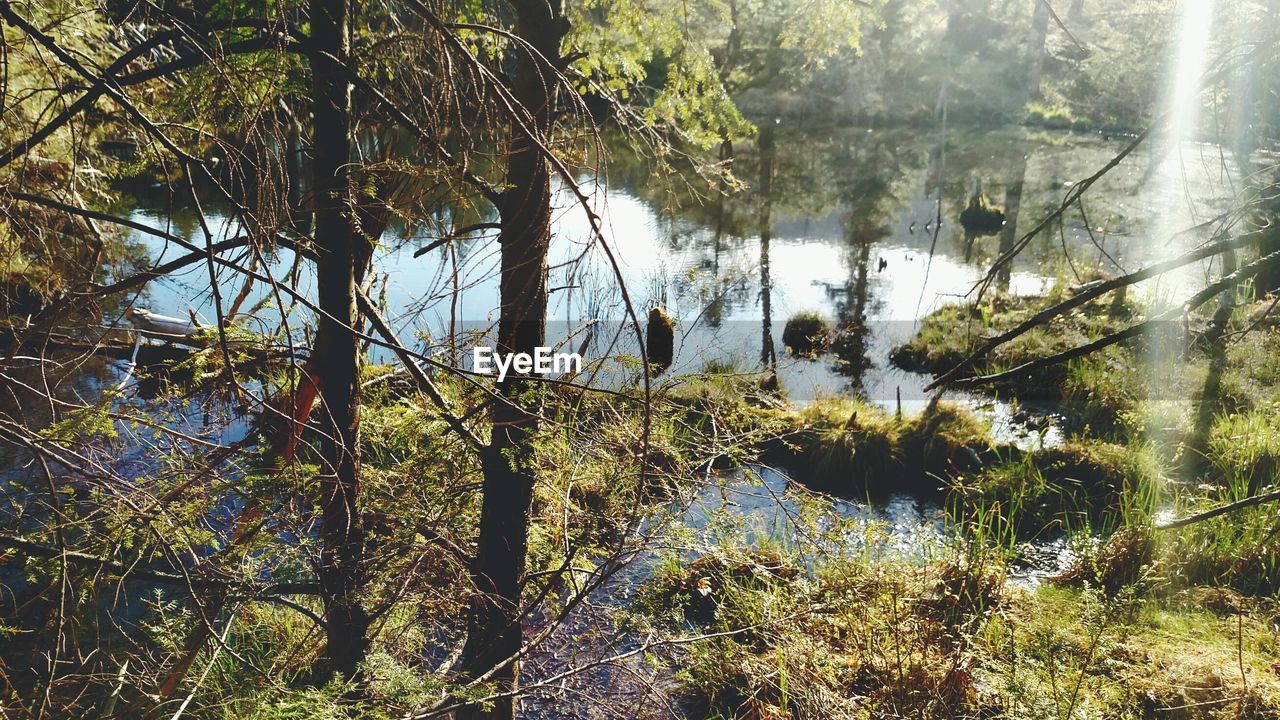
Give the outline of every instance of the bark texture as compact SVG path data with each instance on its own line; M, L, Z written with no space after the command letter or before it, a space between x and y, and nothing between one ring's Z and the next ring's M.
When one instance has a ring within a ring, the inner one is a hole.
M322 551L318 576L324 600L328 637L327 651L331 669L349 680L355 678L367 651L369 618L357 595L365 579L365 541L358 508L360 485L360 461L358 448L360 351L355 329L357 325L356 284L362 272L363 240L355 218L349 165L353 143L352 90L343 66L349 66L350 0L311 0L311 35L316 53L312 58L313 176L316 227L318 304L321 310L312 361L321 400L319 423L322 428L320 490Z
M558 1L511 0L517 18L515 33L541 55L535 58L521 52L514 65L513 94L531 117L523 126L513 122L507 151L506 184L499 207L500 219L501 269L498 350L504 353L530 353L545 342L547 302L547 258L551 235L551 167L529 132L547 141L553 124L561 42L569 26ZM536 477L531 442L538 429L537 383L511 374L498 387L499 399L492 412L493 431L483 458L483 497L477 552L471 573L479 593L473 607L461 668L465 677L487 677L498 692L512 692L517 688L518 664L512 660L521 647L521 601L533 490ZM508 696L485 707L473 706L459 712L459 718L514 718L515 702Z

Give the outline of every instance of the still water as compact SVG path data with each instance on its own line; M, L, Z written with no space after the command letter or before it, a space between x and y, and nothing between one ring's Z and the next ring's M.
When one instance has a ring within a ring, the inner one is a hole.
M777 350L779 378L790 399L801 404L821 393L858 392L881 404L921 405L924 377L894 369L888 351L911 336L919 319L944 303L964 300L1001 250L1057 208L1073 183L1096 172L1130 140L1011 129L951 132L944 138L929 130L861 128L819 132L779 127L772 154L762 157L749 142L739 148L733 172L748 188L725 200L710 179L695 176L659 176L642 160L619 151L598 174L580 176L618 263L616 272L590 229L584 209L562 188L555 218L550 278L552 342L571 335L570 346L591 335L586 361L635 350L618 287L624 281L642 322L650 307L661 306L677 319L677 358L666 379L716 363L747 371L761 367L766 323ZM1218 147L1185 143L1175 164L1140 150L1124 161L1021 253L1000 285L1017 294L1041 294L1056 282L1087 281L1096 268L1115 275L1206 241L1219 227L1207 222L1225 212L1241 188L1239 166ZM430 355L467 362L473 332L488 330L496 320L498 251L494 237L479 232L415 258L415 251L437 239L438 231L400 227L385 235L376 256L374 292L405 342ZM787 316L814 309L864 340L851 358L791 359L780 342ZM140 302L163 314L214 317L207 269L200 263L179 274L151 283ZM1007 213L1006 225L995 235L967 239L957 219L976 187ZM131 217L203 244L199 225L190 213L157 208L140 198ZM302 310L280 313L267 287L251 287L245 308L255 308L249 326L271 331L287 316L295 334L308 317ZM1211 262L1145 284L1144 293L1165 301L1187 295L1215 271ZM132 236L157 263L183 253L149 235ZM224 269L219 279L224 305L243 288L243 280ZM224 217L211 212L208 222L217 239L239 231ZM291 252L281 249L268 270L282 278L294 264ZM314 283L304 262L300 267L299 291L314 298Z

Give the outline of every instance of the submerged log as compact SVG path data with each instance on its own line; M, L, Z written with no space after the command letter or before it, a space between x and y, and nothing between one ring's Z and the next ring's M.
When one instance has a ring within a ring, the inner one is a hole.
M63 333L53 333L27 334L10 327L0 327L0 352L9 355L38 353L41 357L61 354L82 355L95 354L112 359L128 360L133 356L134 344L123 332L109 333L103 337L92 340ZM177 362L187 358L195 351L194 347L164 343L141 345L136 360L143 365Z
M20 327L0 326L0 354L12 357L19 354L46 357L58 355L84 355L93 354L115 360L132 361L143 367L178 363L188 359L195 353L215 345L212 338L204 338L199 335L186 336L158 333L151 330L138 330L145 335L167 341L137 344L127 329L112 329L97 337L84 337L61 332L48 332L32 333ZM243 354L256 361L263 361L287 357L289 351L285 347L238 341L232 343L234 351Z

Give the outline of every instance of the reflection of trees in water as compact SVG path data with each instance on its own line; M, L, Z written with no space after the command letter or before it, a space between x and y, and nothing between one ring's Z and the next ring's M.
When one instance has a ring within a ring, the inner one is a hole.
M883 163L874 163L860 167L860 172L848 181L845 187L848 206L843 216L845 255L851 262L848 282L843 289L828 289L835 304L838 332L834 347L840 370L850 377L852 386L857 392L862 390L865 371L874 365L869 356L868 343L870 332L866 322L872 303L870 276L871 247L893 233L889 222L901 202L893 193L892 174L898 169Z
M718 272L713 272L709 264L704 261L698 265L701 272L691 277L685 282L676 284L677 292L680 296L695 299L700 315L700 321L714 328L720 328L725 318L755 303L757 282L756 259L743 259L742 263L735 262L721 266Z
M770 256L772 193L775 152L773 128L767 126L762 128L757 142L760 160L759 201L760 295L762 322L761 364L769 370L776 372L777 360L772 333L772 281L770 273Z
M719 261L725 245L740 247L747 243L741 235L735 237L733 229L753 225L759 238L762 324L762 356L769 354L773 302L770 270L770 247L777 238L774 228L779 218L822 219L840 211L847 243L862 243L865 267L870 261L870 245L888 235L890 222L905 201L907 179L921 162L921 153L901 151L904 141L909 145L912 135L906 133L853 131L815 139L801 132L767 128L753 152L742 152L735 157L737 175L757 178L756 191L719 199L716 203L716 228L711 245L703 250L716 260L700 264L726 270ZM727 300L733 296L722 292L716 299ZM851 266L851 278L858 270ZM738 299L750 301L749 294ZM722 311L735 310L736 304Z
M972 264L987 265L1017 238L1019 215L1037 216L1059 200L1061 183L1054 170L1056 153L1073 151L1074 145L1044 143L1020 129L985 131L962 129L949 132L946 141L946 172L939 178L937 133L911 128L804 131L785 125L770 127L772 152L762 153L758 142L738 144L732 157L734 176L752 185L750 191L720 192L704 178L684 177L656 181L641 159L618 157L610 162L610 182L653 205L670 221L665 240L671 251L691 259L673 274L673 286L680 296L697 303L702 321L717 327L724 318L756 305L772 322L777 278L764 276L773 270L771 252L787 239L813 237L811 227L830 227L838 217L849 273L846 284L831 289L831 301L840 325L849 330L840 339L850 375L859 375L866 365L865 316L871 312L876 256L871 247L890 238L927 251L933 234L922 228L937 212L931 202L925 212L920 202L936 193L941 179L944 226L938 238L937 253L963 259L967 246L958 218L968 200L974 179L980 179L992 202L1005 206L1006 224L994 237L977 237L972 250ZM1057 232L1045 233L1028 251L1026 263L1061 263L1062 243ZM766 190L763 169L767 161L771 165ZM1006 288L1010 279L1006 271L998 281ZM1099 215L1109 210L1099 204Z
M1018 218L1025 181L1028 153L1024 145L1020 143L1015 148L1014 161L1005 190L1004 203L1005 224L998 236L999 240L998 256L1003 256L1013 248L1017 238ZM997 272L997 288L999 292L1008 292L1011 278L1011 263L1005 263Z

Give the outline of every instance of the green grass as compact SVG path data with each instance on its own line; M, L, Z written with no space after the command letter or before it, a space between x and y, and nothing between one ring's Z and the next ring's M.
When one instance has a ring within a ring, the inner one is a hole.
M969 474L954 484L950 498L954 514L961 516L971 514L975 508L993 509L1022 536L1036 536L1048 531L1109 531L1119 527L1145 525L1160 502L1161 484L1158 462L1149 450L1093 440L1072 440L1060 446L1023 453L1010 453L1002 460L985 466L980 472Z
M773 455L809 486L849 498L890 491L939 489L945 479L977 467L994 446L988 427L964 408L948 403L934 403L918 416L901 417L854 398L839 396L821 397L792 416L795 428Z
M978 677L1002 697L1007 718L1143 718L1220 719L1280 717L1280 683L1273 668L1277 650L1274 633L1264 616L1222 617L1191 602L1142 601L1125 594L1111 599L1090 591L1058 589L1047 586L1019 596L986 628L986 661L979 665Z
M802 565L797 557L723 546L691 564L671 557L642 593L638 613L648 618L647 631L666 637L714 636L682 643L652 659L672 671L685 709L696 717L741 718L830 717L1045 718L1180 718L1200 720L1280 717L1280 678L1274 670L1280 647L1264 604L1198 591L1145 599L1123 584L1104 594L1097 587L1063 588L1045 584L1029 590L1009 587L1000 554L979 549L954 553L925 564L826 557ZM680 609L701 581L713 602L714 616L694 622Z

